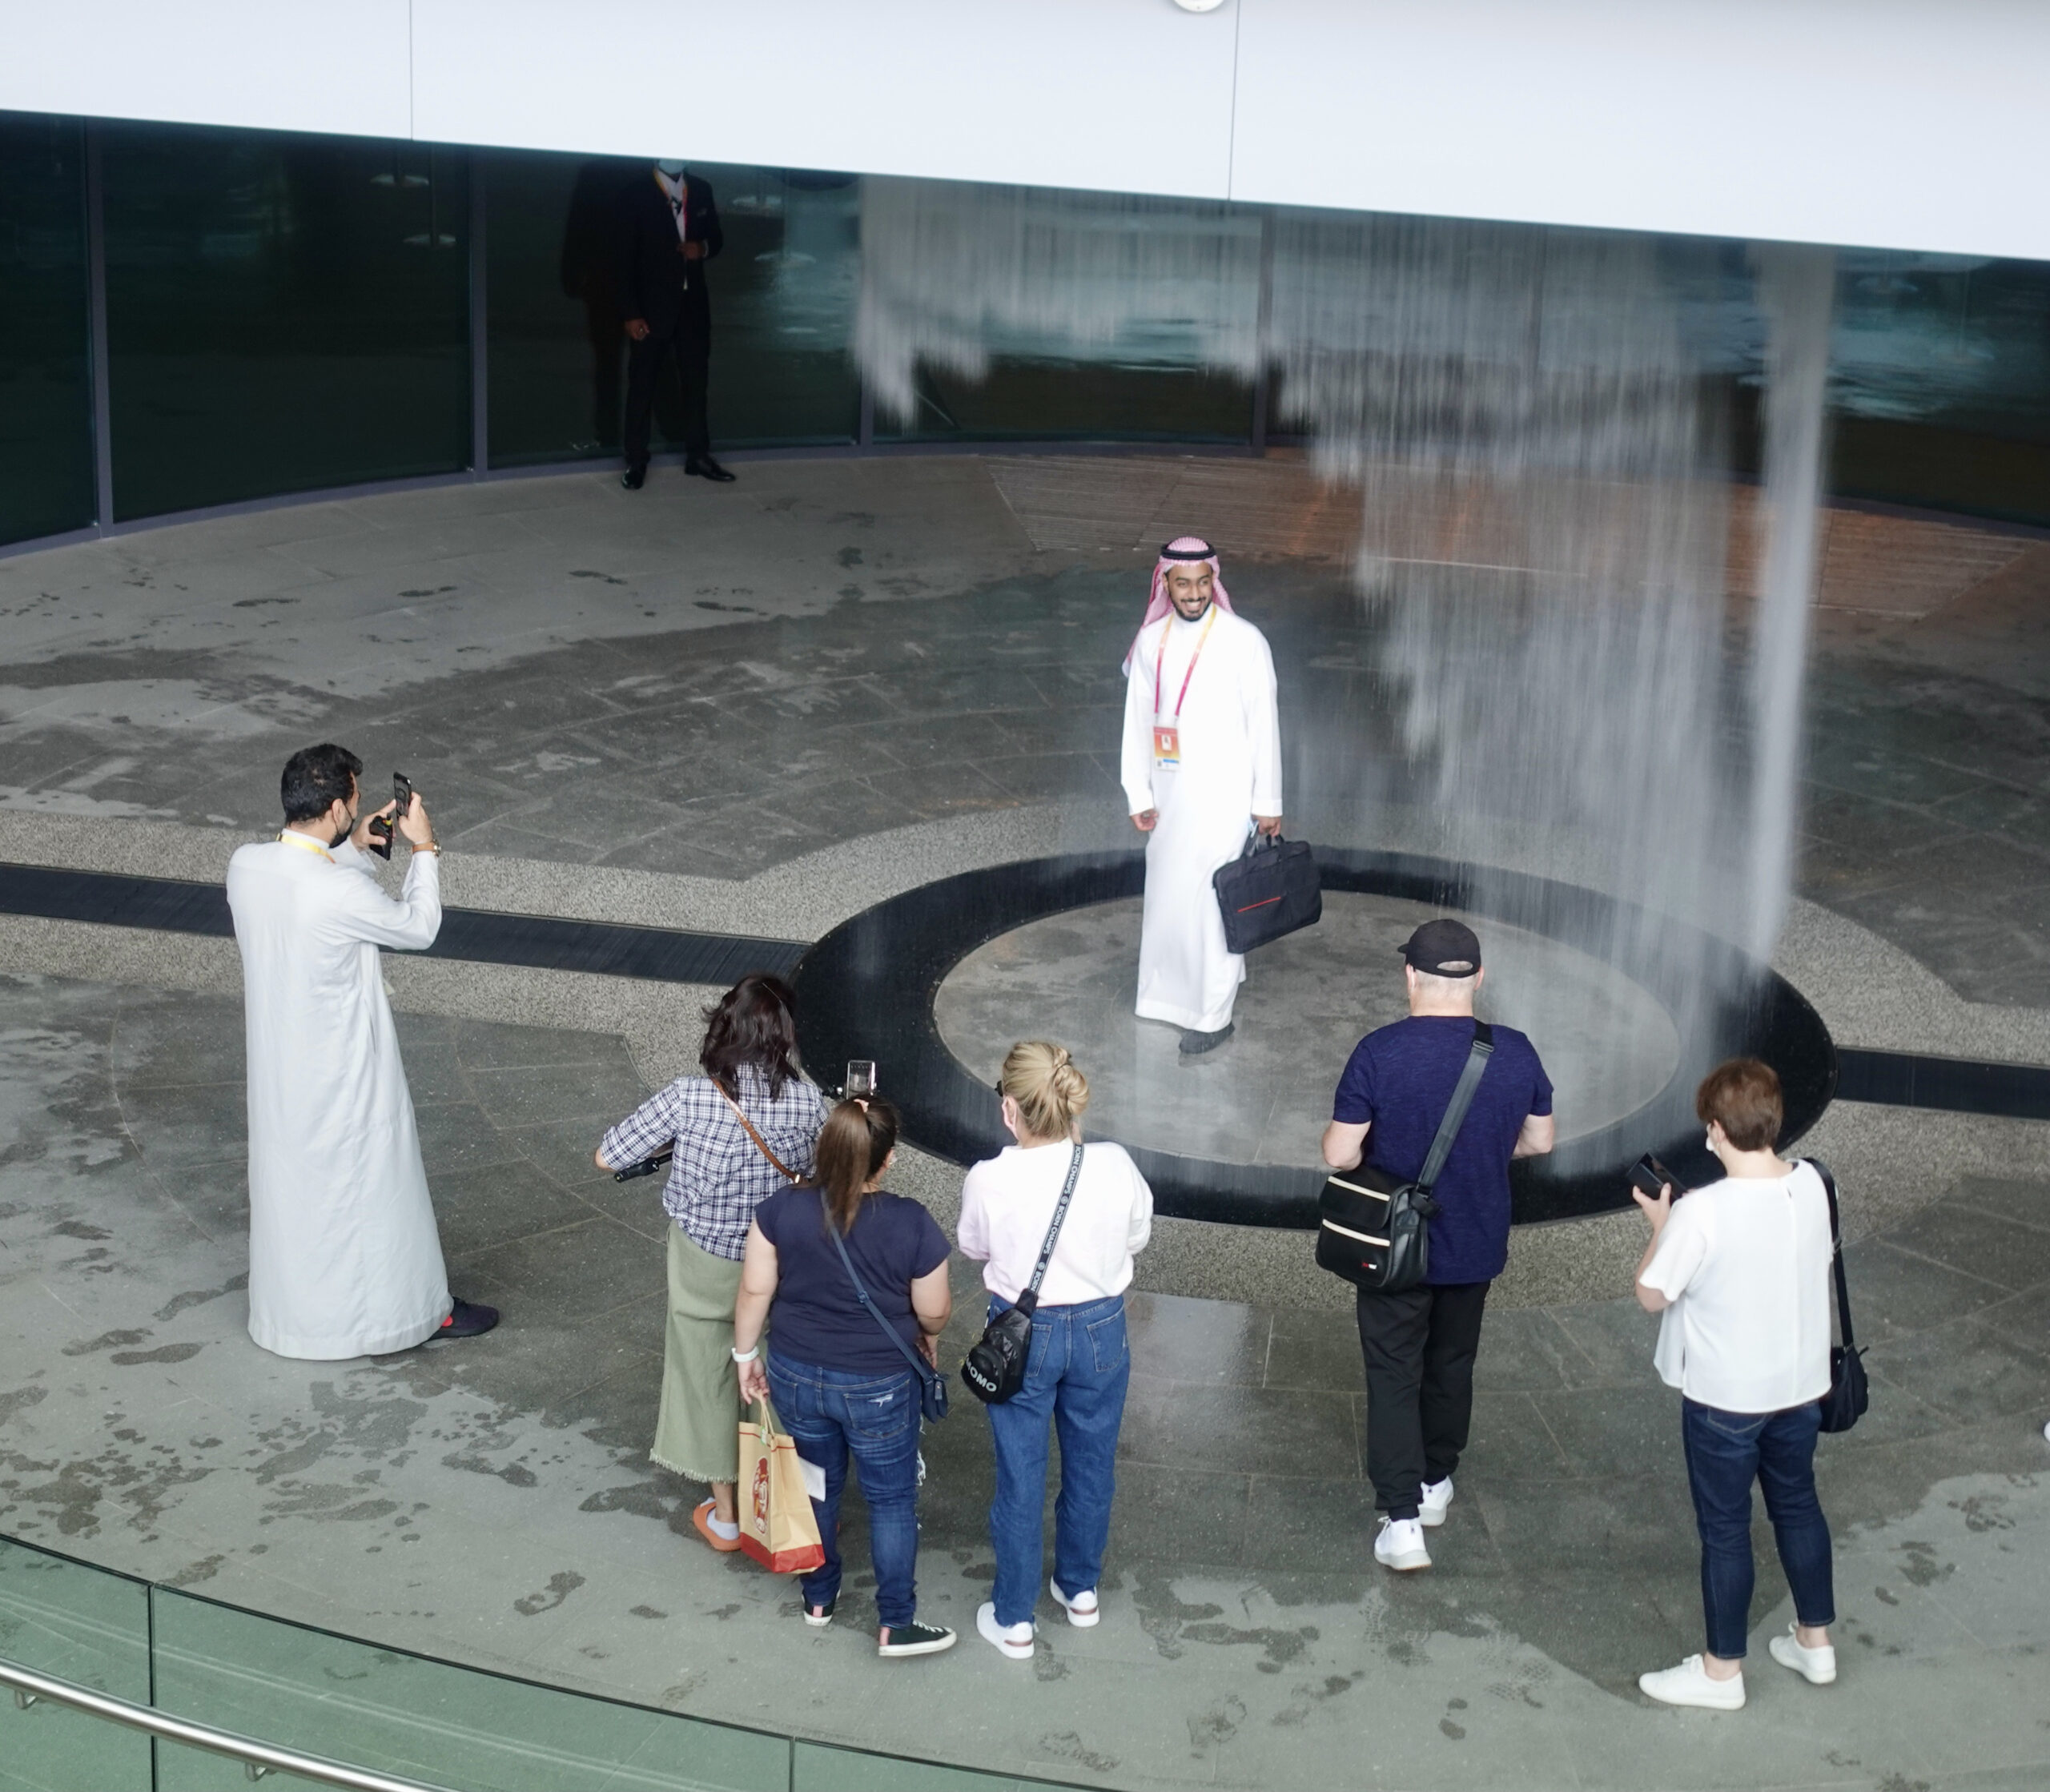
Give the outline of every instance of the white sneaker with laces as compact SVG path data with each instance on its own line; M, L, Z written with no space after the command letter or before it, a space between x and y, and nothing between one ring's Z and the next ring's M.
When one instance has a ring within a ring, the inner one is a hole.
M1811 1684L1819 1686L1833 1684L1837 1676L1836 1653L1832 1645L1811 1648L1799 1643L1793 1625L1783 1634L1770 1638L1767 1650L1777 1662L1800 1675Z
M1383 1516L1374 1545L1375 1558L1384 1565L1399 1573L1427 1569L1432 1565L1419 1521L1415 1519L1396 1521Z
M1007 1627L999 1625L995 1620L994 1601L983 1603L978 1609L976 1621L978 1633L1005 1656L1013 1660L1030 1660L1033 1655L1035 1627L1031 1621Z
M1669 1705L1726 1710L1741 1710L1747 1702L1742 1671L1726 1680L1716 1681L1707 1676L1702 1656L1695 1653L1671 1669L1640 1674L1638 1682L1641 1691L1649 1697Z
M1434 1527L1442 1525L1454 1493L1453 1480L1448 1476L1440 1481L1425 1484L1421 1491L1419 1521L1425 1527Z
M1066 1610L1070 1625L1081 1628L1092 1627L1099 1622L1100 1613L1097 1593L1094 1589L1085 1590L1071 1596L1064 1592L1058 1582L1049 1580L1049 1589L1055 1601Z

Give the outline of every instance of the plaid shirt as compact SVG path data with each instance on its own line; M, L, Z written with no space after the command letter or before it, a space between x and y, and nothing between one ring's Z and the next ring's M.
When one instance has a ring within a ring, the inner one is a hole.
M691 1240L711 1255L739 1262L755 1206L786 1184L747 1135L709 1078L691 1075L671 1083L606 1132L598 1148L607 1163L623 1168L674 1143L675 1153L663 1195L664 1209ZM742 1066L737 1076L741 1108L783 1164L802 1179L813 1172L814 1144L826 1110L818 1088L803 1079L787 1080L779 1099L770 1099L767 1076L751 1066Z

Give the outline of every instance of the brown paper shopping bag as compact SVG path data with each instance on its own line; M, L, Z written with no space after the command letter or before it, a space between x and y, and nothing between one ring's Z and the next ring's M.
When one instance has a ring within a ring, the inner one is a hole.
M754 1416L739 1423L739 1517L742 1549L774 1573L811 1572L823 1565L824 1553L794 1440L777 1427L773 1408L765 1399L756 1404Z

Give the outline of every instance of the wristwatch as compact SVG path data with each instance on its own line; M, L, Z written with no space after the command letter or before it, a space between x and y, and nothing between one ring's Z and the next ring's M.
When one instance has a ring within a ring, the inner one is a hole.
M441 849L437 842L431 840L428 842L412 845L412 850L416 853L424 851L431 853L438 857L441 852Z

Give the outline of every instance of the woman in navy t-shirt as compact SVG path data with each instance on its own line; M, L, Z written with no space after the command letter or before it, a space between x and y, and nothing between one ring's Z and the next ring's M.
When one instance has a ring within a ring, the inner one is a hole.
M802 1458L823 1471L825 1498L813 1501L825 1553L822 1567L802 1579L806 1622L821 1628L832 1621L842 1577L837 1515L851 1452L870 1513L881 1656L933 1653L953 1645L953 1631L915 1622L916 1492L921 1396L918 1376L877 1316L902 1342L936 1367L936 1339L951 1316L947 1240L923 1206L879 1187L894 1157L898 1119L890 1103L872 1098L841 1102L827 1118L816 1144L817 1183L774 1193L756 1206L746 1244L733 1345L744 1400L770 1395ZM862 1306L849 1264L869 1295L874 1312ZM774 1338L764 1361L760 1342L766 1318Z

